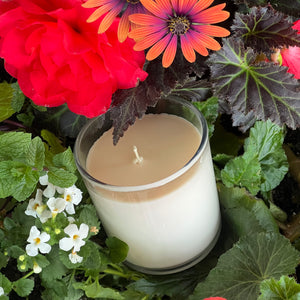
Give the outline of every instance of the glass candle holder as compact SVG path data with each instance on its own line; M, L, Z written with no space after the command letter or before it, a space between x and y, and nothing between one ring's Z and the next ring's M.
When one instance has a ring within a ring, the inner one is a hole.
M181 118L188 122L200 135L199 143L191 157L180 169L165 177L153 182L136 185L115 185L95 179L87 169L87 160L90 150L98 139L103 138L103 134L112 127L109 112L88 122L82 129L76 140L74 153L77 166L82 176L102 224L108 236L114 236L127 243L130 248L125 263L130 267L141 272L151 274L168 274L178 272L188 268L199 262L212 250L219 236L221 224L219 203L208 137L208 130L206 122L203 116L191 103L181 100L173 99L171 100L160 100L154 108L149 109L147 113L159 115L164 114ZM121 139L127 139L126 134ZM170 154L166 153L167 160ZM155 147L161 147L158 143ZM136 166L142 169L144 166ZM170 138L166 136L166 141Z

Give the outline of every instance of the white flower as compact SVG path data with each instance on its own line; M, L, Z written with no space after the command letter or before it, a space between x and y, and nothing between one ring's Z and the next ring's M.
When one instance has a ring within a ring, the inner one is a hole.
M64 199L62 198L57 198L51 197L47 202L47 204L52 213L53 216L61 212L65 209L66 205L66 203Z
M4 295L4 290L1 286L0 289L0 296Z
M41 233L40 232L37 228L36 226L32 226L30 230L30 232L29 236L27 240L29 243L26 247L26 251L29 256L36 256L38 253L38 249L41 253L46 254L44 253L49 253L51 249L51 247L49 244L45 243L50 240L50 235L45 232Z
M79 256L76 252L72 251L69 255L69 257L70 261L74 264L79 263L81 263L83 259L83 257Z
M39 273L43 270L42 269L36 262L34 262L33 269L34 273L38 274Z
M72 217L71 216L67 217L67 218L70 224L75 222L75 219Z
M46 175L40 177L39 180L39 181L41 185L47 185L46 189L43 191L43 195L48 198L50 198L54 196L56 191L60 194L63 194L64 190L64 189L54 185L48 181L48 174L44 174Z
M51 213L46 208L47 206L43 203L42 199L42 195L43 193L41 189L37 189L36 196L36 197L29 200L29 203L26 210L25 209L25 214L31 216L35 217L35 218L39 217L42 223L46 222L50 217L51 219Z
M81 223L79 230L76 224L71 224L67 226L64 230L64 232L70 236L70 238L65 237L59 241L59 246L62 250L67 251L71 250L73 248L73 252L78 252L83 245L85 245L85 241L82 240L88 236L89 226L83 223Z
M64 199L66 202L66 210L68 214L74 214L75 212L74 205L78 205L81 202L82 198L82 191L75 186L76 185L74 185L70 187L65 189L64 192Z

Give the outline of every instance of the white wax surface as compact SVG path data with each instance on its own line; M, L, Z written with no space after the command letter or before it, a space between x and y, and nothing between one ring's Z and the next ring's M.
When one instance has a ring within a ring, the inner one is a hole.
M128 262L146 268L168 268L183 264L196 257L207 249L214 240L219 229L220 221L219 205L209 145L208 142L204 151L198 161L183 175L171 182L156 188L142 191L126 192L119 192L106 190L89 181L89 191L104 227L108 235L115 236L127 243L129 247ZM158 148L159 146L156 142L148 140ZM147 156L141 152L142 157L147 160ZM88 165L93 164L88 161ZM165 139L170 138L166 135ZM138 167L142 169L143 165Z

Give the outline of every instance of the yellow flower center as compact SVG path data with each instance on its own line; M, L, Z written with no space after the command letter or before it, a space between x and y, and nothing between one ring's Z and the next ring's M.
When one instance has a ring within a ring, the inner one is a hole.
M69 194L66 196L66 201L69 202L71 202L72 198Z
M172 34L180 35L184 34L189 30L190 26L190 22L185 16L181 17L182 16L176 16L178 17L173 17L169 22L168 28Z
M141 2L138 0L127 0L128 3L133 4L137 4Z
M75 240L79 238L79 235L73 235L73 240Z
M34 239L36 245L37 244L38 245L41 241L39 237L38 237Z

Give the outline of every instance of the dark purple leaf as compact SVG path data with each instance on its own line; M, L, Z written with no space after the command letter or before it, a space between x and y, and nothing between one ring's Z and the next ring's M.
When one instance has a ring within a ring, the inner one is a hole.
M265 7L252 7L248 15L237 13L236 14L234 22L231 28L234 33L234 37L238 39L242 38L246 46L251 47L257 51L262 51L268 53L274 48L281 48L284 46L300 46L300 36L297 32L297 30L292 29L293 24L290 19L282 13L275 10L270 6Z
M256 59L256 55L251 49L245 50L242 41L238 42L232 38L223 40L223 48L219 51L214 53L209 60L215 91L221 102L227 102L232 115L233 123L246 125L240 119L241 113L245 115L252 111L256 119L265 120L269 119L278 125L282 125L286 124L290 128L294 129L300 126L300 84L290 73L286 73L288 68L266 62L255 63Z

